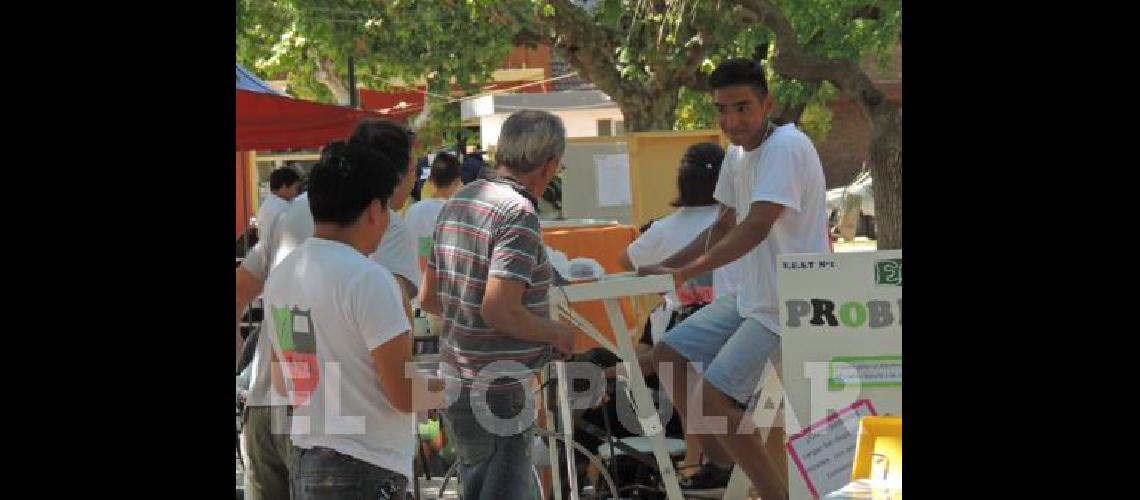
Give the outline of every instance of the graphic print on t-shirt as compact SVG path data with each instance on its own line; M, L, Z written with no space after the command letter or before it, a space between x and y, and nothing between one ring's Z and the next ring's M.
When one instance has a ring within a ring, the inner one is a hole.
M272 306L272 310L276 324L277 336L284 358L285 375L292 383L293 391L291 404L296 407L304 404L318 385L320 375L319 364L316 354L316 345L311 310L303 311L295 306L293 308Z
M426 272L428 261L428 257L431 251L433 240L433 236L422 236L418 238L418 260L421 272Z

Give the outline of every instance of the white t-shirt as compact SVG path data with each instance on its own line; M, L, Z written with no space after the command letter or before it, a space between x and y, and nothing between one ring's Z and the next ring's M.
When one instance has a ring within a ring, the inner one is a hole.
M735 209L738 224L746 218L753 202L766 201L779 204L785 207L763 241L739 259L738 308L740 316L753 318L774 332L779 332L776 272L777 255L797 253L829 253L824 173L816 150L809 138L791 123L775 129L770 137L754 150L745 152L741 146L733 145L728 148L720 172L714 197L726 205Z
M444 204L448 200L441 198L431 198L422 200L411 205L405 214L404 218L405 222L413 234L417 239L421 237L432 237L435 227L435 223Z
M259 208L256 214L256 225L259 231L259 236L264 237L265 231L275 220L279 214L289 207L290 201L279 197L271 192Z
M265 288L266 328L288 383L290 400L294 407L291 428L291 441L300 448L325 447L406 476L411 480L415 430L415 416L394 408L382 391L370 352L411 329L404 311L399 287L390 271L376 265L355 249L341 242L311 236L280 263L271 275Z
M416 295L421 278L421 273L417 258L417 242L408 227L397 212L389 210L389 223L377 251L369 256L371 260L381 265L396 275L403 277L409 281L412 285L410 293L412 297Z
M306 192L294 199L273 224L267 238L259 240L243 261L241 266L263 282L267 280L271 270L314 233L314 223ZM391 272L406 278L415 286L419 286L420 274L413 250L414 243L406 227L397 214L390 212L390 223L372 260ZM285 405L286 401L271 389L269 351L271 344L267 335L260 335L253 359L247 405L252 406Z
M430 252L430 244L434 234L435 224L444 204L448 200L441 198L431 198L422 200L411 205L404 215L404 220L416 243L417 249L417 256L419 260L421 271L426 267L428 252Z
M696 207L682 207L665 217L654 222L647 231L630 244L626 251L631 261L635 266L640 267L659 263L686 246L705 229L714 223L719 212L719 205ZM734 278L739 260L713 270L712 277L713 290L716 297L735 292L736 288ZM671 292L666 295L666 302L674 311L680 304L675 292Z
M420 273L415 254L415 242L398 213L389 208L389 224L375 253L368 257L394 274L403 277L412 283L414 294L420 282ZM306 237L313 235L314 223L307 196L302 195L292 201L283 219L280 234L280 249L275 256L277 263L292 250L302 243Z

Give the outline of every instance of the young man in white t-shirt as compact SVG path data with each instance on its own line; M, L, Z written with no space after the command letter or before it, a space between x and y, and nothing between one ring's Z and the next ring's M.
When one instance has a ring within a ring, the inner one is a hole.
M273 393L270 384L271 334L258 335L255 354L251 363L248 398L244 407L241 438L245 469L245 497L250 500L284 498L289 495L290 442L288 425L287 400ZM405 162L408 166L389 201L389 222L379 247L369 258L394 274L409 296L415 294L421 277L415 261L415 244L407 228L392 209L400 209L410 193L415 177L410 173L414 164L412 155L413 135L404 127L394 122L365 118L355 128L348 142L378 151L394 162ZM250 252L237 270L237 315L235 330L244 310L263 290L270 271L314 232L314 222L307 194L302 194L292 200ZM406 311L410 318L411 310L405 299ZM240 332L236 333L240 345Z
M310 175L309 201L315 232L276 266L265 285L266 332L272 336L274 388L281 394L287 386L293 413L291 425L292 494L294 499L357 498L402 498L411 477L415 440L414 411L443 405L441 394L413 393L414 384L426 390L426 380L412 372L411 377L405 372L411 361L411 329L403 307L402 292L393 274L366 257L377 250L391 216L387 203L400 179L396 163L368 148L352 144L335 143L326 150Z
M460 177L460 163L454 155L446 152L440 152L432 159L430 172L428 180L434 188L432 196L415 203L405 212L404 221L417 245L417 259L420 272L426 272L427 263L434 237L436 222L444 204L451 195L463 186ZM426 311L428 326L432 334L438 335L442 334L442 321L440 316Z
M691 478L688 491L725 487L733 462L740 465L764 500L787 498L786 468L780 429L774 428L768 440L773 451L767 451L746 420L745 433L739 433L747 405L758 385L766 365L778 357L780 345L776 288L776 258L780 254L828 252L824 175L819 157L810 139L792 124L776 127L767 119L772 103L762 66L749 58L723 61L709 77L720 127L732 142L726 153L714 195L724 208L716 223L659 266L640 269L643 274L673 274L678 283L739 259L738 293L718 298L670 331L642 366L652 371L658 363L672 363L674 379L669 390L688 433L699 434L712 460ZM700 400L690 397L689 380L702 391ZM687 422L690 415L709 417Z
M261 205L256 214L257 227L259 232L259 237L264 238L271 224L276 220L277 216L287 208L292 199L300 194L301 177L295 170L289 167L282 167L270 173L270 193Z
M432 196L415 203L410 206L404 215L404 221L418 245L418 254L421 272L425 270L437 219L446 200L463 185L460 179L460 165L458 159L452 154L445 152L439 152L432 161L428 181L433 185L434 189Z

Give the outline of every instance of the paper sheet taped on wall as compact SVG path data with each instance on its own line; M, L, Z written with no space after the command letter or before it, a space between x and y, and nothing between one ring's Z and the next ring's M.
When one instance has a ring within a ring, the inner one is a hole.
M628 154L604 154L593 156L596 172L596 177L598 201L598 206L603 207L631 205L631 197L629 177Z

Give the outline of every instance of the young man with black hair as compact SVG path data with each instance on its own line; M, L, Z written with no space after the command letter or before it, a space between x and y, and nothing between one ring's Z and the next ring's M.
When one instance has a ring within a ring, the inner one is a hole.
M455 156L447 152L439 152L434 158L431 164L428 180L432 185L434 189L431 196L412 204L404 214L404 220L412 234L418 243L418 253L422 272L426 266L427 256L429 251L436 220L446 200L463 185L460 179L460 163Z
M779 422L773 425L769 451L753 432L744 409L754 394L766 366L777 358L780 347L776 274L778 254L828 252L824 177L819 157L810 139L793 124L776 127L767 118L773 104L762 65L751 59L732 59L722 62L709 77L720 128L733 142L727 151L713 196L723 205L719 219L684 248L658 265L642 267L641 274L672 274L679 283L739 259L737 293L718 298L670 331L643 362L644 371L653 371L659 363L673 363L673 382L668 389L688 432L699 435L711 460L684 489L691 492L725 487L733 462L745 471L762 498L769 500L787 498L786 469ZM727 428L718 429L708 424L727 421ZM697 414L706 417L692 422L685 420ZM700 389L701 399L693 398L693 389ZM743 420L748 433L738 433Z
M300 192L301 178L297 171L289 167L283 167L273 171L270 175L270 193L260 206L256 214L256 221L259 234L263 237L278 215L288 207L291 200L295 198Z
M428 180L434 188L431 195L411 205L404 215L404 220L414 239L417 243L417 255L421 273L425 271L435 228L436 221L446 200L463 185L460 178L460 162L452 153L441 151L432 160ZM439 335L442 330L442 320L437 314L426 313L430 331L435 335Z
M273 347L273 384L278 393L284 393L287 382L292 411L290 475L294 500L357 498L403 499L413 472L415 411L439 406L442 398L426 398L426 392L413 395L414 380L427 385L418 375L405 375L411 361L411 329L403 305L402 292L391 272L367 259L378 247L391 217L389 201L406 167L367 147L350 142L330 145L311 173L309 200L315 232L276 266L265 285L266 332L271 334Z
M250 499L288 498L290 453L287 401L270 389L270 335L258 335L255 340L257 347L250 368L249 391L242 418L242 445L245 469L245 498ZM314 221L307 192L294 199L265 236L251 249L237 270L236 283L236 307L238 322L246 307L262 292L271 270L314 232ZM394 274L408 296L415 293L420 273L415 261L414 244L407 229L391 209L401 207L407 198L410 184L407 171L396 168L400 181L394 189L389 204L389 223L379 247L370 258ZM351 141L379 152L398 164L407 163L411 155L413 134L400 124L386 120L366 119L357 124L353 132Z

